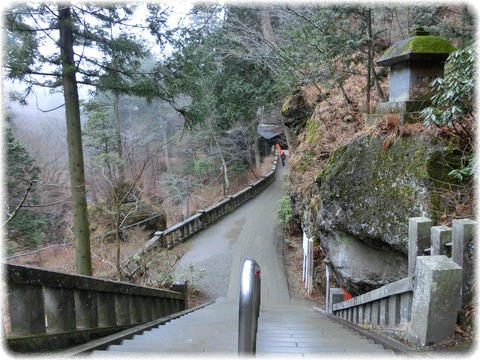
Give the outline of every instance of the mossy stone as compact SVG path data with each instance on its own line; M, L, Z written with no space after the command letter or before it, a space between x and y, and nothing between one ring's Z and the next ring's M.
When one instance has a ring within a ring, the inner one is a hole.
M340 229L360 239L375 248L389 248L407 254L408 217L423 216L434 218L438 211L435 205L440 205L439 200L441 189L439 184L447 182L449 162L448 157L442 146L415 136L397 139L387 151L383 149L384 137L365 135L356 138L346 145L337 149L331 156L325 168L316 174L316 181L321 197L321 215L331 227L329 231Z

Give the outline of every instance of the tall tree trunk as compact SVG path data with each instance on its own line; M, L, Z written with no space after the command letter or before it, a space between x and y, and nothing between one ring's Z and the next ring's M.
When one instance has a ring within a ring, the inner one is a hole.
M212 124L208 124L215 146L216 147L218 152L221 159L223 176L224 196L224 198L226 194L226 190L228 190L230 185L229 183L228 174L228 170L226 161L223 155L223 153L219 143L216 137L215 132L211 125Z
M372 68L372 75L374 79L374 83L377 95L380 101L383 102L387 101L386 95L385 94L382 89L381 85L377 77L377 74L373 65Z
M121 135L120 121L119 110L119 95L114 93L114 121L116 137L117 149L117 153L120 160L123 161L123 149ZM118 165L119 173L119 178L116 184L118 187L118 184L124 183L125 179L125 166L123 162Z
M75 236L75 252L76 270L79 274L88 275L92 275L92 265L90 247L90 236L85 183L82 138L79 101L76 77L76 66L74 62L73 42L74 44L73 28L70 5L63 4L58 5L59 19L59 27L60 31L59 38L61 51L62 73L65 103L67 135L70 179L72 196L73 220L73 229Z
M273 27L272 27L270 14L268 8L266 8L261 10L260 17L261 24L262 34L265 40L271 44L274 44L274 38Z
M165 117L161 118L161 123L164 147L163 146L164 151L165 163L167 171L169 171L171 167L170 160L170 156L168 140L168 132L169 128L168 127L168 123ZM162 109L161 102L159 102L159 112L160 116L162 116Z
M257 116L254 117L252 121L253 134L254 146L255 168L257 171L260 167L261 163L260 155L259 142L259 135L257 129L258 123L259 125L259 120L261 117L261 113L263 112L263 108L261 107L260 106L257 110Z
M123 280L123 275L121 265L121 234L120 205L122 204L118 204L118 202L117 195L114 195L115 201L115 212L114 216L115 228L116 250L116 265L117 277L119 280Z

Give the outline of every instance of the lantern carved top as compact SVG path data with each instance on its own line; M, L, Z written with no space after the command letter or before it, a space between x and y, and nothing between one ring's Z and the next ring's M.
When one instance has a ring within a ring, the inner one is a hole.
M456 50L454 46L444 39L438 36L433 36L431 35L421 27L417 27L413 32L413 36L407 39L398 42L388 49L387 49L383 55L376 63L380 66L391 66L399 63L420 60L433 61L437 61L441 62L445 61L450 53Z

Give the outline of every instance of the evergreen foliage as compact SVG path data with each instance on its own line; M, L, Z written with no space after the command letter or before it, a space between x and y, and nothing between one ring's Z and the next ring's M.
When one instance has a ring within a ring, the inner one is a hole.
M31 208L25 208L29 205L38 205L38 198L35 188L35 184L39 181L40 169L35 163L35 160L22 143L13 135L10 127L6 127L6 148L7 170L6 168L7 188L6 208L8 225L7 227L8 233L8 238L15 241L18 244L28 246L37 245L44 239L44 228L47 222L45 216Z
M426 108L421 113L424 119L424 123L428 126L446 127L455 135L462 139L460 145L463 154L460 163L460 167L451 171L449 175L458 180L462 181L470 178L474 176L476 172L476 161L474 151L474 136L472 127L474 119L474 111L475 69L476 59L474 47L469 47L451 53L446 62L445 76L434 80L430 85L434 90L434 95L432 95L432 106Z

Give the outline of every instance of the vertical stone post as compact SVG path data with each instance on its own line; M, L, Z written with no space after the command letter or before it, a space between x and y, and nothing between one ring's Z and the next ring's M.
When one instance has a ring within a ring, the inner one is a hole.
M327 312L331 313L330 306L330 268L329 264L330 262L327 257L324 260L325 264L326 282L326 307Z
M153 320L154 319L153 304L153 298L149 296L144 296L143 299L143 310L144 310L143 314L144 318L143 320L144 322Z
M126 325L131 324L130 309L129 302L129 298L127 295L123 294L115 294L114 296L115 300L115 304L116 322L117 325Z
M413 276L415 273L415 265L417 257L423 255L424 249L430 247L432 222L430 219L423 217L418 217L409 219L408 244L408 276Z
M137 295L138 296L131 297L129 302L130 312L130 319L132 324L139 323L143 322L142 307L142 300L141 296Z
M410 321L411 320L412 302L413 296L412 292L405 292L407 293L402 293L400 296L400 323L406 323Z
M307 253L307 262L308 260L306 279L306 286L308 294L311 294L313 290L313 240L311 237L309 240L308 238Z
M431 256L440 255L446 255L445 243L446 244L452 241L452 229L446 226L435 226L431 228L431 243L432 241L431 248Z
M87 329L94 328L98 327L98 313L96 293L92 291L82 290L75 290L75 306L77 326L78 329Z
M331 288L330 291L330 297L328 313L333 313L333 305L340 302L343 302L345 296L341 288Z
M465 256L465 247L473 240L475 227L476 222L472 220L468 219L462 219L458 220L453 220L452 223L453 233L452 256L452 260L456 263L461 267L464 268Z
M151 320L149 315L149 311L146 297L142 295L143 296L139 296L139 300L138 298L140 304L142 317L142 322L146 322Z
M113 294L105 292L99 292L97 295L97 302L99 318L99 327L108 327L116 325L115 304L114 298Z
M387 325L389 321L389 310L388 306L389 306L388 298L385 298L380 300L380 305L379 324L382 325Z
M188 290L187 281L185 280L177 280L175 281L174 281L170 288L170 290L181 293L184 295L184 299L183 303L180 307L180 311L186 310L188 307Z
M154 308L153 312L155 320L160 318L163 317L162 309L161 298L154 298Z
M471 269L474 265L468 254L469 254L468 247L473 245L475 233L475 228L476 222L469 219L457 219L452 221L452 260L463 269ZM467 275L475 273L472 271L464 272L465 275L462 280L462 289L461 304L465 304L465 296L468 283L473 283L475 279L467 277ZM473 250L469 252L473 254Z
M414 291L412 306L411 327L407 333L407 339L416 345L425 346L442 341L454 334L459 306L460 294L462 278L462 269L457 264L447 257L443 255L438 256L418 257L416 268L416 283Z
M400 307L401 309L400 303L401 303L400 299L400 295L396 294L397 295L390 296L388 299L388 324L390 327L394 327L400 324Z

